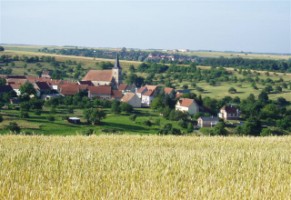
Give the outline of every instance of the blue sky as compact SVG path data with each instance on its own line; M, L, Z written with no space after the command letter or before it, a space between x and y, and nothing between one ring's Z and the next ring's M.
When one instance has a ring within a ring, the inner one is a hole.
M55 0L46 1L36 0L31 1L21 0L1 0L0 27L1 32L0 43L55 45L72 45L94 47L117 47L140 48L175 49L209 50L230 51L241 51L287 53L291 53L291 5L290 1L235 0L189 1L162 0L158 1L147 0L143 1L126 1L122 0L110 1L98 1L89 0L85 1Z

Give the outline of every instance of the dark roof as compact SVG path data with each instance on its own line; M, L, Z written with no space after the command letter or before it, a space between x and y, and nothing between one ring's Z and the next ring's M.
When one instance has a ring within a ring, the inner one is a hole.
M204 121L219 121L219 118L217 117L212 117L214 116L210 117L199 117Z
M14 90L13 89L10 85L3 85L1 86L0 87L0 93L7 93Z
M35 83L39 90L51 90L51 89L50 85L46 82L35 82Z
M121 66L120 66L118 54L116 54L116 58L115 63L113 68L117 69L121 69Z
M81 85L93 86L93 83L90 81L80 81L78 82L80 86Z
M26 79L26 76L20 75L9 75L5 78L10 79Z
M228 113L237 113L237 108L233 106L223 106L221 109L226 111Z

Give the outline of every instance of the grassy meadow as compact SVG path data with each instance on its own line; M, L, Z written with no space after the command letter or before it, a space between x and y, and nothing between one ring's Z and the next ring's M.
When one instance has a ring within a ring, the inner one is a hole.
M30 118L19 118L19 110L0 110L0 114L4 117L4 121L0 123L0 135L9 133L6 127L11 121L15 122L21 127L21 132L26 134L47 135L83 135L86 130L92 129L96 135L109 132L119 134L157 134L160 129L167 123L171 123L173 127L178 128L186 132L186 129L184 129L179 126L177 121L170 121L159 116L159 113L146 108L135 109L134 113L138 116L135 121L130 120L130 115L122 113L120 114L112 114L109 109L104 109L107 114L105 119L103 119L100 125L96 125L94 126L86 123L86 119L84 119L83 110L79 109L74 109L73 113L69 113L66 108L58 109L53 113L51 111L48 107L44 107L41 115L37 115L32 111L28 112ZM73 124L68 122L65 117L70 117L72 116L81 118L81 124ZM148 120L152 122L152 126L147 126L144 122ZM54 121L49 121L48 116L54 116Z
M70 137L49 136L20 136L6 135L0 137L0 199L168 199L290 199L291 193L291 181L290 177L291 163L291 137L267 137L263 138L241 137L201 137L149 136L116 136L106 135L85 137L79 136Z

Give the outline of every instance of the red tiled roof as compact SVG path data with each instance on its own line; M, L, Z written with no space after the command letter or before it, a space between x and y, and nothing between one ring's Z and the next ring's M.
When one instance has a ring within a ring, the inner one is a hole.
M164 90L165 95L166 94L170 94L174 89L173 88L165 87Z
M127 93L122 97L121 101L124 102L128 102L136 95L134 93L128 92L130 93Z
M63 84L62 86L61 84L60 93L66 96L74 95L80 92L79 88L77 84Z
M153 85L148 85L144 86L149 90L153 90L151 91L157 90L155 89L159 86Z
M149 90L142 95L144 96L152 96L153 95L155 91L153 90Z
M182 98L180 99L179 100L180 106L187 107L188 107L193 103L195 103L195 100L186 98Z
M137 93L142 93L146 91L147 89L145 86L140 88L137 90Z
M82 80L83 81L105 81L109 82L112 81L112 70L89 70L89 71Z
M127 90L125 89L129 86L126 84L120 84L118 87L119 90Z
M88 89L91 94L100 95L111 95L111 86L107 86L103 85L105 86L89 86Z
M112 97L114 98L118 98L118 99L122 98L122 92L118 90L112 90Z
M8 84L14 89L19 89L20 88L22 84Z

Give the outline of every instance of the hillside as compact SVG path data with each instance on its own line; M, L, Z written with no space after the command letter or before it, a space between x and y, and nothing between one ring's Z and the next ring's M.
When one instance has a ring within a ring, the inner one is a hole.
M77 136L73 137L15 136L8 135L0 137L0 153L1 157L0 168L0 199L198 199L285 199L289 199L291 195L290 169L291 137L272 137L258 138L246 137L242 138L234 137L211 137L137 136L125 136L107 135L87 137Z

